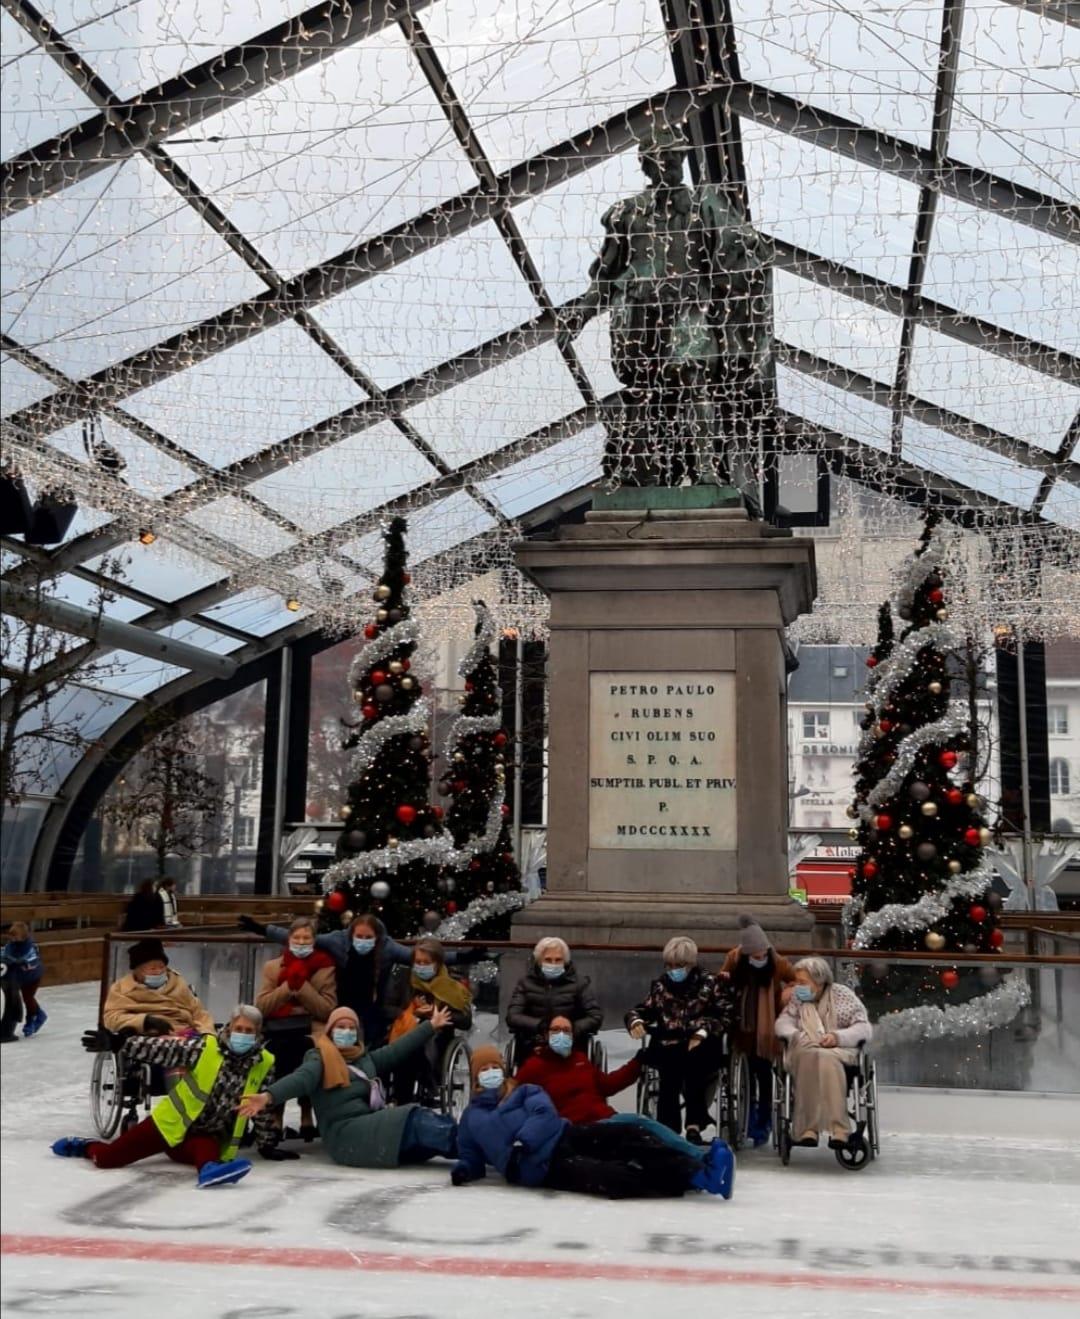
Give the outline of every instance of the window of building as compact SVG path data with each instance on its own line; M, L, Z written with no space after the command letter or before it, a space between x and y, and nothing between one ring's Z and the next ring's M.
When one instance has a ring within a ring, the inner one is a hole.
M257 790L260 785L261 769L261 755L246 755L230 759L230 768L232 781L237 784L245 791Z
M804 711L802 716L803 728L803 738L807 740L819 740L828 738L830 731L830 715L828 711Z
M1048 731L1050 735L1067 735L1069 731L1068 722L1068 707L1064 705L1048 705L1047 709L1048 721Z
M1061 758L1056 758L1050 761L1049 770L1049 776L1050 794L1055 795L1067 795L1070 791L1070 779L1068 762Z
M862 731L861 722L866 712L862 709L855 709L851 711L852 717L852 722L856 730L861 734Z
M239 816L236 821L236 847L241 848L250 848L254 846L255 840L255 821L253 817L247 816Z

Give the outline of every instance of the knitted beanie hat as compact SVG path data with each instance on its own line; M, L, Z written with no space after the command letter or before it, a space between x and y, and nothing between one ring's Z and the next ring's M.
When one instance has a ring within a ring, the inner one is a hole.
M158 960L168 964L168 960L163 943L160 939L152 938L145 938L133 943L128 950L129 965L132 972L145 963Z
M739 943L741 951L748 956L763 956L768 952L770 945L768 938L762 928L753 917L747 914L740 914L737 919L737 924L740 930Z
M332 1011L325 1024L325 1029L328 1034L336 1025L341 1024L351 1025L357 1030L358 1038L362 1037L361 1025L357 1013L352 1009L344 1005L337 1007Z
M495 1045L487 1044L478 1046L472 1051L470 1064L472 1081L474 1089L477 1088L479 1072L485 1068L494 1067L505 1068L504 1060L501 1052Z

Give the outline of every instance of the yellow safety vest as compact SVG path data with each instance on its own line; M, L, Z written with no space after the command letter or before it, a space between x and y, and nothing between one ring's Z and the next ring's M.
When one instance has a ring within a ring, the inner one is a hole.
M165 1097L152 1109L151 1118L160 1133L170 1147L180 1145L202 1112L209 1098L222 1064L223 1056L215 1036L207 1036L201 1053L195 1065L172 1082ZM242 1093L246 1096L257 1093L274 1063L274 1056L264 1048L248 1073ZM236 1157L247 1120L237 1115L229 1141L221 1147L220 1156L223 1162Z

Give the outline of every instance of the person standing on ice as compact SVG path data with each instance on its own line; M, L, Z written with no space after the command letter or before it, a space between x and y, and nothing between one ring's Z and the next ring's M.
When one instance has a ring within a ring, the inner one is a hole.
M36 994L42 978L44 969L38 946L31 936L30 927L24 921L14 921L8 930L8 940L0 953L5 973L19 993L26 1012L23 1037L28 1038L36 1034L47 1021L47 1015L37 1002Z
M795 973L790 961L775 952L761 926L748 914L738 916L739 944L730 950L717 977L731 984L734 1000L733 1042L749 1059L751 1082L751 1105L746 1135L755 1147L767 1143L771 1131L772 1067L782 1051L774 1031L776 1019L789 1000L795 981Z
M411 1103L388 1107L384 1086L391 1071L428 1045L437 1032L451 1024L449 1009L436 1005L429 1018L394 1043L367 1053L361 1040L359 1016L349 1008L339 1007L329 1016L324 1033L297 1070L260 1093L245 1095L239 1110L242 1117L255 1117L292 1099L311 1098L324 1148L336 1163L352 1167L387 1168L420 1163L437 1156L454 1158L457 1150L457 1125L450 1117Z
M249 1160L236 1158L248 1120L236 1112L242 1096L254 1095L272 1075L274 1056L261 1046L262 1014L254 1006L240 1005L219 1033L190 1039L135 1037L125 1045L125 1057L133 1063L185 1070L147 1117L111 1143L78 1137L65 1137L53 1143L52 1150L57 1156L87 1158L100 1168L121 1168L160 1153L197 1169L197 1187L204 1188L235 1183L248 1174L252 1166ZM273 1160L293 1160L300 1155L275 1149L278 1136L271 1114L256 1119L254 1133L261 1156Z
M670 1147L653 1133L638 1127L600 1122L575 1125L560 1117L546 1092L536 1085L520 1085L506 1076L500 1052L494 1045L483 1045L474 1050L471 1060L473 1096L461 1120L458 1133L458 1161L451 1173L452 1184L462 1186L485 1177L489 1164L513 1184L586 1193L614 1199L680 1197L689 1189L707 1190L731 1198L733 1164L726 1175L711 1167L710 1158L698 1159Z

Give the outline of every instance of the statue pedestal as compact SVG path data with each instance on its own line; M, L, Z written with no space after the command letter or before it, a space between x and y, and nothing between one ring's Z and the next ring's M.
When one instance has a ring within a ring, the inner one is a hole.
M813 543L750 520L724 490L697 489L620 491L599 499L583 525L560 527L553 539L528 541L515 547L517 566L551 598L547 893L514 917L514 937L528 939L556 931L571 943L641 943L656 949L673 933L688 933L704 946L735 943L737 913L750 912L780 943L807 944L814 918L788 896L787 851L788 799L784 628L811 604L816 590ZM613 955L576 955L603 991L613 979ZM629 1002L644 988L638 963ZM614 987L602 997L628 1004Z

